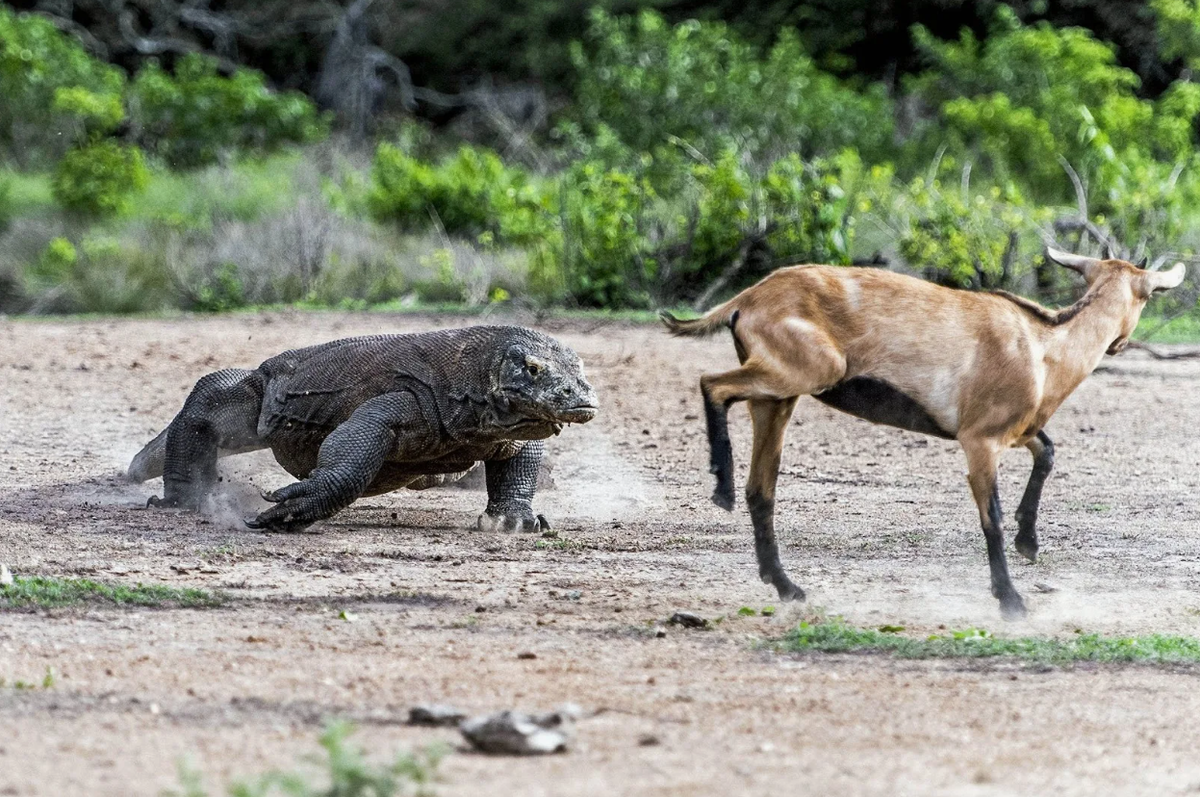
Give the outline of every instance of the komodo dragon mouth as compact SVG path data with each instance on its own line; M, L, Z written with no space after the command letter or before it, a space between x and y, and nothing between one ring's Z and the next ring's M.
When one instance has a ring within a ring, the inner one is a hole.
M557 421L561 421L567 423L585 423L593 419L598 411L598 406L591 404L581 404L563 410L557 411L555 415Z

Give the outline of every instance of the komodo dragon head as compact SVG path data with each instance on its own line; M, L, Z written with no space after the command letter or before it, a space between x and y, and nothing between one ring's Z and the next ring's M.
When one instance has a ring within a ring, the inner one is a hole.
M549 337L535 332L516 339L500 358L493 373L493 393L498 425L514 431L550 426L553 434L557 434L565 423L585 423L594 417L598 409L598 399L593 388L584 377L582 362L575 352Z

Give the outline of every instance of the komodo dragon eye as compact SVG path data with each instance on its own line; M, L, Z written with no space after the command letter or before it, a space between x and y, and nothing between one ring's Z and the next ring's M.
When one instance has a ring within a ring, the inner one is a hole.
M536 377L541 373L544 368L543 364L535 359L531 358L527 358L525 364L526 370L531 377Z

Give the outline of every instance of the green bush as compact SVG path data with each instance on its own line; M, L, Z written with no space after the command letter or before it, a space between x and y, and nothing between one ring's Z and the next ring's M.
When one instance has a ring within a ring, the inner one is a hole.
M644 207L654 196L646 183L635 175L589 161L574 165L562 178L562 234L556 239L561 247L559 258L567 292L580 305L592 307L627 307L646 306L650 300L650 284L658 271L642 226ZM538 280L549 281L551 272L536 272Z
M596 135L603 126L612 130L620 141L637 152L652 152L676 140L713 159L733 141L753 159L767 159L780 152L797 152L806 157L835 152L849 145L874 156L890 150L892 110L881 86L857 91L817 68L803 48L795 31L785 29L765 55L721 23L689 21L673 26L650 10L635 16L614 17L596 9L584 42L573 46L572 57L579 75L571 114L587 135Z
M220 76L214 59L198 54L188 54L176 62L174 75L169 74L153 61L139 71L130 88L134 123L140 143L174 168L189 169L211 163L227 152L267 154L286 144L312 142L324 137L328 131L329 117L318 112L312 101L298 92L273 92L266 85L261 73L248 69L237 69L230 77Z
M71 115L70 95L60 95L63 90L76 92L74 99L80 99L84 91L99 104L107 105L106 112L111 116L111 98L121 96L125 86L124 74L117 68L91 57L75 39L59 31L49 20L37 15L15 12L5 6L0 6L0 103L0 147L25 165L39 165L56 158L73 139L58 135L71 121L62 117Z
M45 299L44 309L53 312L81 312L126 313L158 310L173 305L175 296L170 277L170 267L161 251L150 251L123 245L116 240L104 237L89 237L78 246L64 238L51 239L36 262L26 268L25 279L28 294Z
M1072 187L1059 163L1063 157L1094 187L1106 191L1104 162L1127 158L1179 159L1191 153L1194 137L1192 129L1200 109L1200 88L1179 80L1155 102L1138 96L1139 80L1134 72L1118 65L1111 44L1098 41L1084 28L1055 28L1046 23L1023 26L1009 7L1000 5L987 39L981 41L965 30L957 41L942 42L920 26L914 29L915 41L932 68L908 83L911 92L939 111L940 118L928 125L917 151L926 158L949 137L953 153L980 159L999 184L1017 180L1031 187L1045 201L1072 201Z
M899 199L903 206L898 248L908 265L931 281L956 287L1017 289L1028 274L1034 252L1041 248L1036 236L1036 222L1045 220L1044 214L1029 209L1015 186L1009 185L1003 190L994 186L982 193L971 193L965 185L957 184L947 189L934 175L913 179ZM949 172L954 163L949 160L941 165Z
M240 277L238 266L234 263L225 262L217 265L196 292L190 308L201 312L223 312L244 307L247 303L244 285Z
M376 220L396 222L404 229L427 229L432 223L448 233L476 237L487 233L492 241L517 244L537 241L552 229L554 211L553 194L543 189L523 170L505 165L496 153L486 149L464 145L451 157L436 165L410 156L397 146L385 142L378 146L373 166L373 183L367 198L368 207Z
M53 182L53 190L56 201L64 208L85 215L100 216L118 214L127 207L132 195L144 189L149 176L141 150L134 146L122 144L112 139L100 139L80 147L69 150L56 167Z

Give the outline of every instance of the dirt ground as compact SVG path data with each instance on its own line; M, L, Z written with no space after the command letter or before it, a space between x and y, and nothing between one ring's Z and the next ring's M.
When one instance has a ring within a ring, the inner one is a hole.
M90 609L0 613L0 678L37 680L52 666L58 683L46 690L0 689L0 795L154 795L177 785L177 764L191 760L213 786L293 763L312 751L324 717L348 717L359 725L355 740L377 756L435 741L459 744L455 731L413 729L402 723L413 704L442 700L474 712L578 703L586 712L568 754L516 761L455 751L442 764L442 795L1021 794L1183 794L1200 792L1200 671L1139 666L1052 668L1006 663L912 662L873 656L800 656L772 653L762 644L818 610L864 625L900 624L917 633L975 626L1010 634L1200 632L1200 434L1200 362L1156 362L1135 351L1107 360L1047 427L1058 446L1057 468L1044 491L1040 564L1011 563L1032 614L1024 623L1004 624L988 591L984 546L957 445L867 424L805 399L790 427L778 504L782 557L810 600L767 617L739 617L736 610L779 603L756 576L748 517L713 507L696 377L735 362L729 339L674 341L654 327L569 320L541 325L579 351L602 400L601 416L550 441L556 486L536 500L558 529L558 538L473 531L486 495L464 488L365 499L305 535L254 534L238 522L260 505L252 487L276 488L291 480L265 453L223 460L230 487L226 510L206 516L143 509L162 482L130 486L119 475L137 449L169 421L198 376L221 367L250 366L284 349L355 334L455 326L466 319L356 314L265 314L168 320L0 321L0 559L18 573L205 587L233 597L225 609ZM1002 490L1006 510L1014 508L1031 461L1023 449L1004 456ZM710 631L653 628L679 609L725 619ZM750 442L745 410L737 409L732 426L741 485Z

